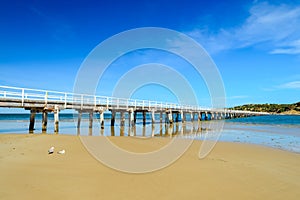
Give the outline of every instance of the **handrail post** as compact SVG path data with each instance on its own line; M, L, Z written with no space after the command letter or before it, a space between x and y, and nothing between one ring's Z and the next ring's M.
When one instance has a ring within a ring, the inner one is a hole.
M24 106L24 96L25 92L23 87L22 90L22 101L21 105Z
M83 95L81 95L81 111L83 108Z
M67 105L67 93L65 93L64 96L64 106L66 109Z
M106 105L108 111L109 108L109 97L107 97L106 100Z
M47 105L48 95L48 91L46 91L45 94L45 105Z

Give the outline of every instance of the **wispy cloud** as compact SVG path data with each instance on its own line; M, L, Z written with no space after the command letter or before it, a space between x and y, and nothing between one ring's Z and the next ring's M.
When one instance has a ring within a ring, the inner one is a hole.
M249 98L249 96L243 95L239 95L235 96L231 96L225 98L227 99L244 99Z
M293 81L291 82L285 83L281 85L280 85L276 88L283 89L300 89L300 81Z
M208 30L198 29L193 30L187 33L188 34L197 40L211 53L216 53L225 50L243 48L258 45L263 46L270 54L300 54L300 6L292 6L284 4L278 5L274 5L265 2L261 3L255 4L249 9L249 16L241 26L229 29L220 29L216 34L210 34Z

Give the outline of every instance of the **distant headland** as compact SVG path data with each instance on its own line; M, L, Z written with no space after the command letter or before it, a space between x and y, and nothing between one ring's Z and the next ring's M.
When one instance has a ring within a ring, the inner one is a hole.
M262 112L268 112L273 114L277 114L296 115L300 115L300 102L292 104L267 104L269 103L263 104L248 104L240 106L236 106L230 109L237 110L251 111Z

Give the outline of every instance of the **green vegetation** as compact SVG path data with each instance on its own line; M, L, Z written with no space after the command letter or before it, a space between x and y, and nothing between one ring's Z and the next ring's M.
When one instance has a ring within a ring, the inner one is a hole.
M300 102L292 104L250 104L239 106L237 106L230 109L238 110L253 111L260 112L279 113L298 113L298 111L300 115Z

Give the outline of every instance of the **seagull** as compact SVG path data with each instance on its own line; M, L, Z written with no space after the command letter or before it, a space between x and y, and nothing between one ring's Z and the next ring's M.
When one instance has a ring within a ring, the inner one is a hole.
M64 149L57 152L59 154L65 154L65 150Z
M52 147L48 150L48 154L53 154L54 152L54 147Z

